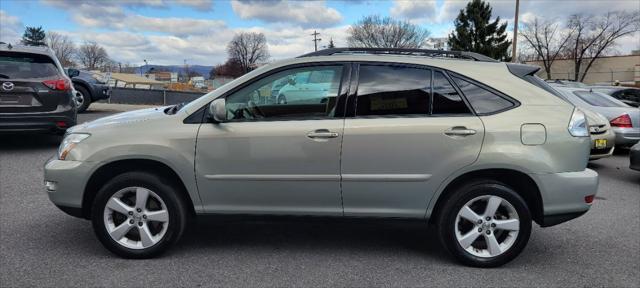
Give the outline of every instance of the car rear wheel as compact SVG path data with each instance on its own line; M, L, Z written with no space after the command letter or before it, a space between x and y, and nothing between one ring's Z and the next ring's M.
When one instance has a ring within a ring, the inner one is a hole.
M172 184L151 173L143 172L128 172L115 177L104 186L97 194L92 208L92 220L94 231L101 242L108 250L122 257L129 258L150 258L158 255L165 251L179 240L186 226L187 211L184 201L176 194L177 190Z
M80 113L86 111L91 103L91 100L89 92L84 87L80 86L74 86L74 89L75 87L77 93L76 97L77 107L77 112Z
M494 267L502 265L510 261L520 254L528 242L531 231L531 215L525 201L514 190L500 182L480 180L476 180L457 189L447 200L438 218L438 226L441 242L455 258L466 265L478 267Z

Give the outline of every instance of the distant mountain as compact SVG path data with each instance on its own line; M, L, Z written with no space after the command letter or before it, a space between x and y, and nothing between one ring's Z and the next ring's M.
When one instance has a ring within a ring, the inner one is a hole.
M156 71L164 71L181 73L185 73L185 65L143 65L135 70L135 73L145 73L153 68ZM189 71L192 71L201 74L205 79L209 79L209 73L213 66L193 65L188 66Z

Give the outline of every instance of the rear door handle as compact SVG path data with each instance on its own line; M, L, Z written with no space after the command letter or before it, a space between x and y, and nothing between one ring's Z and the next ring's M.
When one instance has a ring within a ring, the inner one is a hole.
M307 133L307 137L313 139L322 139L337 138L340 134L336 132L332 132L327 129L317 129L319 130L312 131Z
M462 126L455 126L444 131L445 135L452 136L467 136L474 135L478 132L477 131L472 129L467 129L466 127Z

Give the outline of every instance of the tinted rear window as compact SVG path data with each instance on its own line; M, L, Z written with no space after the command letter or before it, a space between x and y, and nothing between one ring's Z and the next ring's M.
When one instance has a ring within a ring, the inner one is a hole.
M460 78L456 76L452 77L475 111L480 114L485 114L500 111L512 107L513 103L486 89Z
M408 67L388 66L360 65L359 81L357 95L357 115L410 115L412 114L425 115L429 114L429 101L431 74L431 70Z
M0 52L0 78L5 79L37 78L47 78L59 75L59 72L54 62L50 57L43 55L24 53L14 53Z
M442 72L434 72L433 89L433 114L471 114L471 112L457 91L450 82L444 75Z
M627 107L629 106L614 99L609 99L610 96L602 94L597 92L581 91L572 92L581 99L589 104L594 106L607 107Z

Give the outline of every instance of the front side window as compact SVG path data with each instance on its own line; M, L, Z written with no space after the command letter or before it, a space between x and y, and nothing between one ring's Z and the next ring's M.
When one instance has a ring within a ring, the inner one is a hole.
M433 107L432 114L472 114L460 95L443 73L439 71L435 71L433 79Z
M474 84L459 77L453 76L454 80L477 114L484 114L491 113L503 110L513 106L513 103L486 89Z
M360 65L356 105L357 109L356 116L377 115L429 115L429 109L431 70L410 67L392 66Z
M342 77L343 65L320 66L296 68L279 72L261 79L228 96L226 100L227 118L231 120L253 120L267 118L271 119L333 117Z

